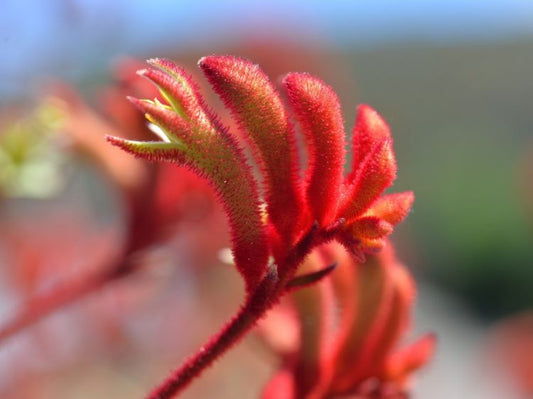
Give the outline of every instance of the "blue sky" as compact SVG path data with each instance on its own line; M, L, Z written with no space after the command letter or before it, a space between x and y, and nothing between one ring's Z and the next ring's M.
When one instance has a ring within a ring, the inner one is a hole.
M3 54L0 66L0 97L23 92L29 89L37 76L51 75L77 79L91 68L103 68L114 56L122 54L145 54L155 48L184 49L211 46L222 46L250 33L274 36L310 43L318 40L331 46L361 48L400 43L454 44L463 42L496 41L533 36L533 2L524 0L476 1L449 0L445 1L416 0L306 1L213 1L158 0L146 1L118 0L2 0L2 11L0 15L0 44Z

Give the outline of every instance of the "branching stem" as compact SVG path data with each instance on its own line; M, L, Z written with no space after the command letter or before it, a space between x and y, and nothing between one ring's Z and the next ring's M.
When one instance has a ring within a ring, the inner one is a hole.
M124 276L134 269L127 260L122 259L108 266L89 275L84 275L64 281L44 292L35 295L26 301L22 308L18 310L14 317L0 327L0 345L8 339L28 327L61 308L68 305L101 288L114 280Z
M337 226L333 229L319 230L315 224L310 230L289 253L282 267L273 267L263 278L256 289L248 298L240 310L228 323L191 357L185 361L182 365L172 372L168 378L148 395L147 399L171 399L185 388L220 356L241 339L265 314L271 308L276 304L287 290L287 283L292 280L300 264L315 246L330 240L334 237Z

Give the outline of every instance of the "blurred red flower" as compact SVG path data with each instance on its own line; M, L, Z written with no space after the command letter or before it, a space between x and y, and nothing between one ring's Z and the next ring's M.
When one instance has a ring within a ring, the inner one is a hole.
M427 362L434 349L434 335L427 335L409 346L398 348L400 340L409 328L411 312L415 297L415 285L407 271L396 259L389 243L379 254L369 255L365 264L356 262L340 245L332 243L322 246L307 259L302 267L305 271L315 270L325 263L334 261L338 263L336 271L320 283L293 293L287 308L282 313L293 316L284 322L285 328L278 321L280 316L268 317L262 326L263 336L282 357L282 365L264 390L263 398L332 398L349 397L365 399L405 398L408 394L408 384L412 373ZM280 346L279 334L285 334L285 344Z

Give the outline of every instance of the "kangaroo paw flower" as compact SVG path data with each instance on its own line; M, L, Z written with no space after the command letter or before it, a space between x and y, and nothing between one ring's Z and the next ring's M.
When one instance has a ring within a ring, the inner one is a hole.
M150 395L150 399L169 399L179 392L226 350L241 338L286 293L296 294L298 306L319 324L332 314L322 306L334 297L345 307L334 344L329 344L329 355L322 346L323 333L318 330L302 330L302 350L295 371L288 368L281 372L269 389L268 397L282 397L276 387L292 387L294 394L283 393L288 398L302 397L315 391L317 399L333 394L347 394L360 387L364 379L390 372L384 365L404 326L411 300L411 281L386 252L380 255L379 250L387 245L386 238L407 215L415 198L411 192L381 195L395 180L397 168L389 128L376 111L365 105L359 107L353 135L353 170L344 177L346 136L340 104L333 89L317 78L304 73L290 73L283 80L282 85L287 95L288 104L284 105L280 96L264 72L248 60L229 56L209 56L199 60L199 66L238 124L244 139L241 143L207 107L194 81L182 68L167 60L155 59L140 74L156 85L160 92L160 100L129 99L145 116L160 139L147 142L108 137L110 143L145 160L173 162L190 169L210 183L227 213L232 236L232 249L234 261L245 282L247 293L245 302L236 316ZM420 356L409 356L391 362L390 371L403 376L426 361ZM302 173L294 131L290 120L291 111L305 138L308 166ZM348 251L312 251L336 239ZM341 285L335 277L337 264L342 266L345 280ZM253 175L250 165L251 161L259 167L258 176ZM326 294L320 290L323 285L337 291ZM366 253L369 265L362 265ZM328 259L327 253L339 258ZM251 153L252 161L244 154Z
M133 103L144 112L148 120L159 128L167 139L163 141L145 142L127 140L114 137L107 137L109 142L139 157L152 161L163 161L174 162L187 167L208 180L214 188L228 215L232 233L234 258L237 268L243 276L249 293L258 284L266 269L268 253L265 229L261 216L256 182L241 149L233 138L216 122L203 105L203 101L191 79L183 70L168 61L152 60L152 64L160 68L144 70L141 74L156 83L162 95L170 104L132 99Z

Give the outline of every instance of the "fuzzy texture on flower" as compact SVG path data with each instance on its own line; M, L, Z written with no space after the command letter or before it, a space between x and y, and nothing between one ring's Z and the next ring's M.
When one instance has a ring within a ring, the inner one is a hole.
M307 74L291 73L284 78L283 85L287 92L290 104L298 121L302 127L306 140L308 149L309 165L306 178L306 196L311 212L321 226L327 226L334 222L338 205L337 199L340 195L342 186L345 149L343 120L338 99L334 91L320 80Z
M319 79L303 73L290 73L281 81L289 104L284 105L280 96L264 72L248 60L229 56L209 56L199 60L199 66L236 121L241 131L242 142L225 127L206 105L195 82L182 68L167 60L156 59L148 61L152 67L139 73L158 87L161 99L149 100L130 99L154 126L160 141L137 141L108 136L107 141L145 160L173 162L188 168L209 182L226 212L231 232L234 262L245 283L246 299L238 313L194 355L186 361L152 392L148 399L168 399L180 392L221 354L244 336L268 310L276 304L285 293L297 291L327 278L337 266L336 258L322 264L312 252L314 248L335 240L347 250L344 254L353 261L363 262L367 253L378 266L388 262L374 261L373 254L385 245L385 239L408 214L414 198L411 192L381 196L396 178L396 164L389 128L376 111L364 104L358 108L353 135L353 169L344 177L345 137L341 108L334 90ZM302 398L312 390L315 377L320 377L321 387L335 394L350 390L375 373L394 373L393 381L399 381L424 360L413 357L411 350L394 361L389 356L389 348L403 330L406 306L411 294L409 280L400 272L391 275L383 266L351 268L364 276L349 276L355 283L341 300L352 313L364 315L362 319L344 321L330 359L329 374L321 372L322 356L320 328L307 331L299 356L307 358L297 368L275 378L280 387L295 386L294 397ZM300 126L306 144L308 168L302 173L291 115ZM312 297L302 303L313 317L321 317L321 304ZM352 298L354 289L361 291L357 301ZM385 358L395 366L390 369L383 364ZM253 172L252 163L258 166L258 177ZM315 267L299 267L312 261Z
M304 211L303 197L298 176L299 166L293 129L289 122L287 113L278 94L269 79L259 67L246 60L228 56L213 56L201 58L199 65L214 88L237 121L252 149L263 174L263 187L269 218L277 230L284 238L293 236L296 230L302 227L298 220Z
M282 81L290 107L306 138L309 168L301 179L293 128L289 121L288 112L270 81L258 66L245 59L228 56L209 56L201 59L199 65L238 123L247 142L239 143L205 105L196 85L184 70L168 60L155 59L149 62L153 67L139 73L156 84L166 102L131 99L151 123L161 129L163 141L142 142L107 136L110 142L139 157L154 161L171 161L187 167L210 182L227 212L233 237L233 250L237 268L243 276L249 293L264 274L269 255L273 256L278 268L282 266L290 248L309 231L315 221L323 230L341 223L338 239L360 257L368 249L374 250L383 246L383 240L407 214L414 197L410 192L380 197L396 176L396 166L389 129L378 113L365 104L359 107L353 135L354 160L351 172L344 178L345 136L340 106L335 92L320 80L307 74L291 73ZM242 148L243 144L251 146L254 162L260 166L261 184L257 182Z
M292 311L293 318L284 331L293 337L292 343L284 345L281 354L285 361L281 369L267 385L263 393L263 399L278 398L331 398L353 396L360 399L404 398L408 397L408 385L411 374L425 364L432 355L435 339L430 333L407 347L397 349L398 343L409 327L411 311L415 296L415 285L407 271L395 258L390 243L379 254L369 256L365 264L357 264L339 244L326 244L309 256L302 268L311 271L335 258L338 264L336 272L320 283L292 294ZM267 341L280 342L275 338L271 340L275 330L270 329L265 333ZM289 333L296 330L299 334Z
M248 291L256 286L264 271L267 259L267 244L259 210L259 203L256 185L242 151L233 139L206 108L195 84L183 69L165 60L152 60L151 64L156 67L139 73L154 82L159 88L163 97L168 101L169 105L165 105L158 101L130 99L145 114L147 119L161 129L164 141L140 142L109 137L110 142L128 151L147 159L155 161L173 161L188 167L211 183L223 204L228 215L232 231L233 249L237 267L245 279Z

